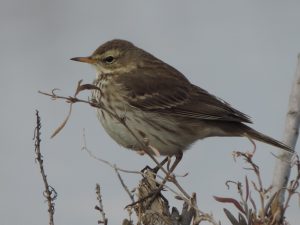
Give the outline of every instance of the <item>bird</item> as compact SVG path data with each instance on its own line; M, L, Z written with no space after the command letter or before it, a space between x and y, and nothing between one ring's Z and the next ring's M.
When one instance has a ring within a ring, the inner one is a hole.
M244 137L262 142L292 152L290 147L246 125L252 122L249 116L234 108L228 103L191 82L178 70L127 40L115 39L100 45L90 56L70 58L72 60L91 64L97 71L93 85L98 88L92 89L92 100L102 106L96 109L98 118L109 136L121 146L139 152L145 152L145 141L151 150L149 154L166 156L181 155L196 141L210 137ZM125 123L121 122L120 118L124 119Z

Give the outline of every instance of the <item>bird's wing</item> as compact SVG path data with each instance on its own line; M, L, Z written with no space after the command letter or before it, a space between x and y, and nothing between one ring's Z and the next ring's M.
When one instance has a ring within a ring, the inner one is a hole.
M151 71L143 70L142 73L132 72L129 74L122 74L115 80L125 88L127 95L123 96L128 101L130 105L144 111L155 112L176 116L190 118L206 120L211 120L234 121L251 123L250 118L246 115L230 106L229 104L204 90L192 84L178 71L172 67L168 66L169 67L160 67L156 68L156 74L151 73Z

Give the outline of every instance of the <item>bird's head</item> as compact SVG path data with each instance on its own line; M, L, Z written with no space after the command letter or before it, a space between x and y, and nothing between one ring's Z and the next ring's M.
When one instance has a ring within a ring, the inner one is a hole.
M88 63L94 66L98 73L109 74L123 73L127 73L137 68L140 61L140 56L143 50L138 48L131 43L127 41L123 40L113 40L105 43L96 49L91 56L85 57L76 57L71 59L71 60Z

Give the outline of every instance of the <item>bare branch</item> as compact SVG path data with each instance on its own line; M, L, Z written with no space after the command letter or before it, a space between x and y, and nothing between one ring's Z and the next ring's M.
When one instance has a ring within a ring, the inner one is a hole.
M288 111L286 116L285 129L283 138L283 142L294 149L296 145L298 137L299 132L300 118L300 53L298 56L298 62L292 87L291 94L290 92ZM280 193L277 199L280 202L277 204L279 208L284 204L284 191L287 186L290 174L291 168L291 162L293 155L285 151L279 150L279 155L276 160L276 164L274 169L272 185L273 189L272 192L274 196L279 190Z
M298 56L298 63L289 99L289 103L288 110L286 117L285 129L284 133L283 142L295 149L295 147L298 137L299 132L298 132L300 121L300 53ZM283 151L279 150L279 155L276 161L273 177L272 185L274 188L273 192L279 191L282 187L286 187L289 178L291 166L290 162L293 155ZM280 202L283 202L284 197L282 192Z
M130 198L133 203L134 201L134 196L129 190L123 179L120 174L117 168L116 169L116 165L114 165L114 171L115 171L120 182L122 186Z

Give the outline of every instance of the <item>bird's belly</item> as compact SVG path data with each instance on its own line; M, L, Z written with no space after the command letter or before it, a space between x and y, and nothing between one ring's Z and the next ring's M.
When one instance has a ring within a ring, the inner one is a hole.
M122 122L118 121L118 120L108 113L102 110L97 110L97 114L100 121L102 125L105 130L109 135L112 138L119 144L124 147L128 148L132 145L136 145L137 144L137 140L132 136Z
M153 154L168 155L173 155L188 148L190 144L199 139L192 133L193 129L182 131L182 127L166 117L166 118L152 114L145 114L144 112L136 111L116 112L120 117L124 116L127 127L115 118L104 111L99 109L97 112L100 122L106 131L116 142L124 147L138 151L143 151L143 144L148 143L153 149Z

